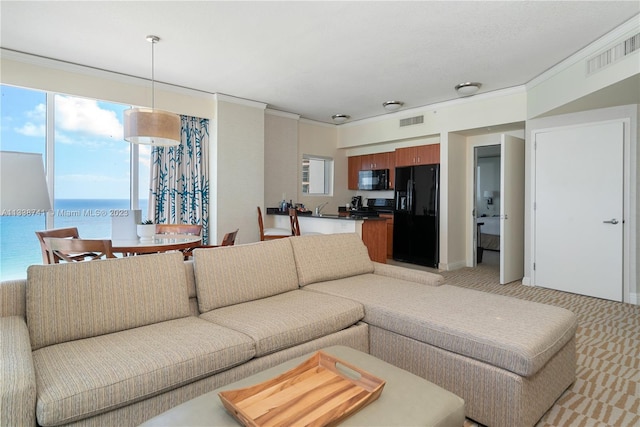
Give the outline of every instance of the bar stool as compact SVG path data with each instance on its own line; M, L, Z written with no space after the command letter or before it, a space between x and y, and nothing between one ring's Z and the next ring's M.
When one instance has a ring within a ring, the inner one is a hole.
M290 230L278 228L264 228L263 220L261 210L261 209L258 205L257 209L258 215L258 222L260 234L260 241L270 240L288 237L292 237L292 231Z

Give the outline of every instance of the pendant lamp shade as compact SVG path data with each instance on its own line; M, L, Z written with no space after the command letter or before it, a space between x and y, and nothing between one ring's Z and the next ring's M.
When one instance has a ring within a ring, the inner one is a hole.
M159 146L175 146L180 144L181 125L181 121L178 115L166 111L146 108L133 108L124 111L124 139L132 143Z
M155 109L155 87L154 64L154 46L160 39L158 36L150 35L145 38L152 44L152 108L132 108L124 111L123 116L124 139L132 143L159 146L176 146L181 144L181 120L178 115L165 111Z

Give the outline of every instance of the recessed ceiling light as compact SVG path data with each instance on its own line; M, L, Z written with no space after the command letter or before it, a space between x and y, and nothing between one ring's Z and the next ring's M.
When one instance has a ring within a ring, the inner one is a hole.
M384 108L388 111L396 111L401 108L404 104L403 102L399 101L387 101L382 104Z
M345 114L335 114L331 116L334 122L340 124L338 123L343 123L349 119L350 119L350 116Z
M473 95L478 91L481 86L481 83L473 82L464 82L466 83L461 83L455 86L455 89L460 96L464 97Z

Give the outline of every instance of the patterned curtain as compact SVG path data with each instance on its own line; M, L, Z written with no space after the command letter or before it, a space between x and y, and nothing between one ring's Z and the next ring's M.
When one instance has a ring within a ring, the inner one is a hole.
M209 119L181 116L181 145L173 147L153 147L151 154L151 174L149 204L149 218L154 218L155 223L176 223L201 224L203 228L203 244L208 244L209 206L209 182L208 159L209 133Z

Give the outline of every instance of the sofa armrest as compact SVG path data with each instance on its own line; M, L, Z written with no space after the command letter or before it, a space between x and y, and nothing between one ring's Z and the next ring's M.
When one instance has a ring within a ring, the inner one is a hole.
M0 317L13 316L20 316L26 319L26 279L20 279L16 280L9 280L0 282Z
M432 286L438 286L444 284L444 279L441 275L424 271L386 264L374 262L374 274L385 276Z
M36 386L35 373L28 330L24 318L18 316L0 317L0 426L36 426Z

